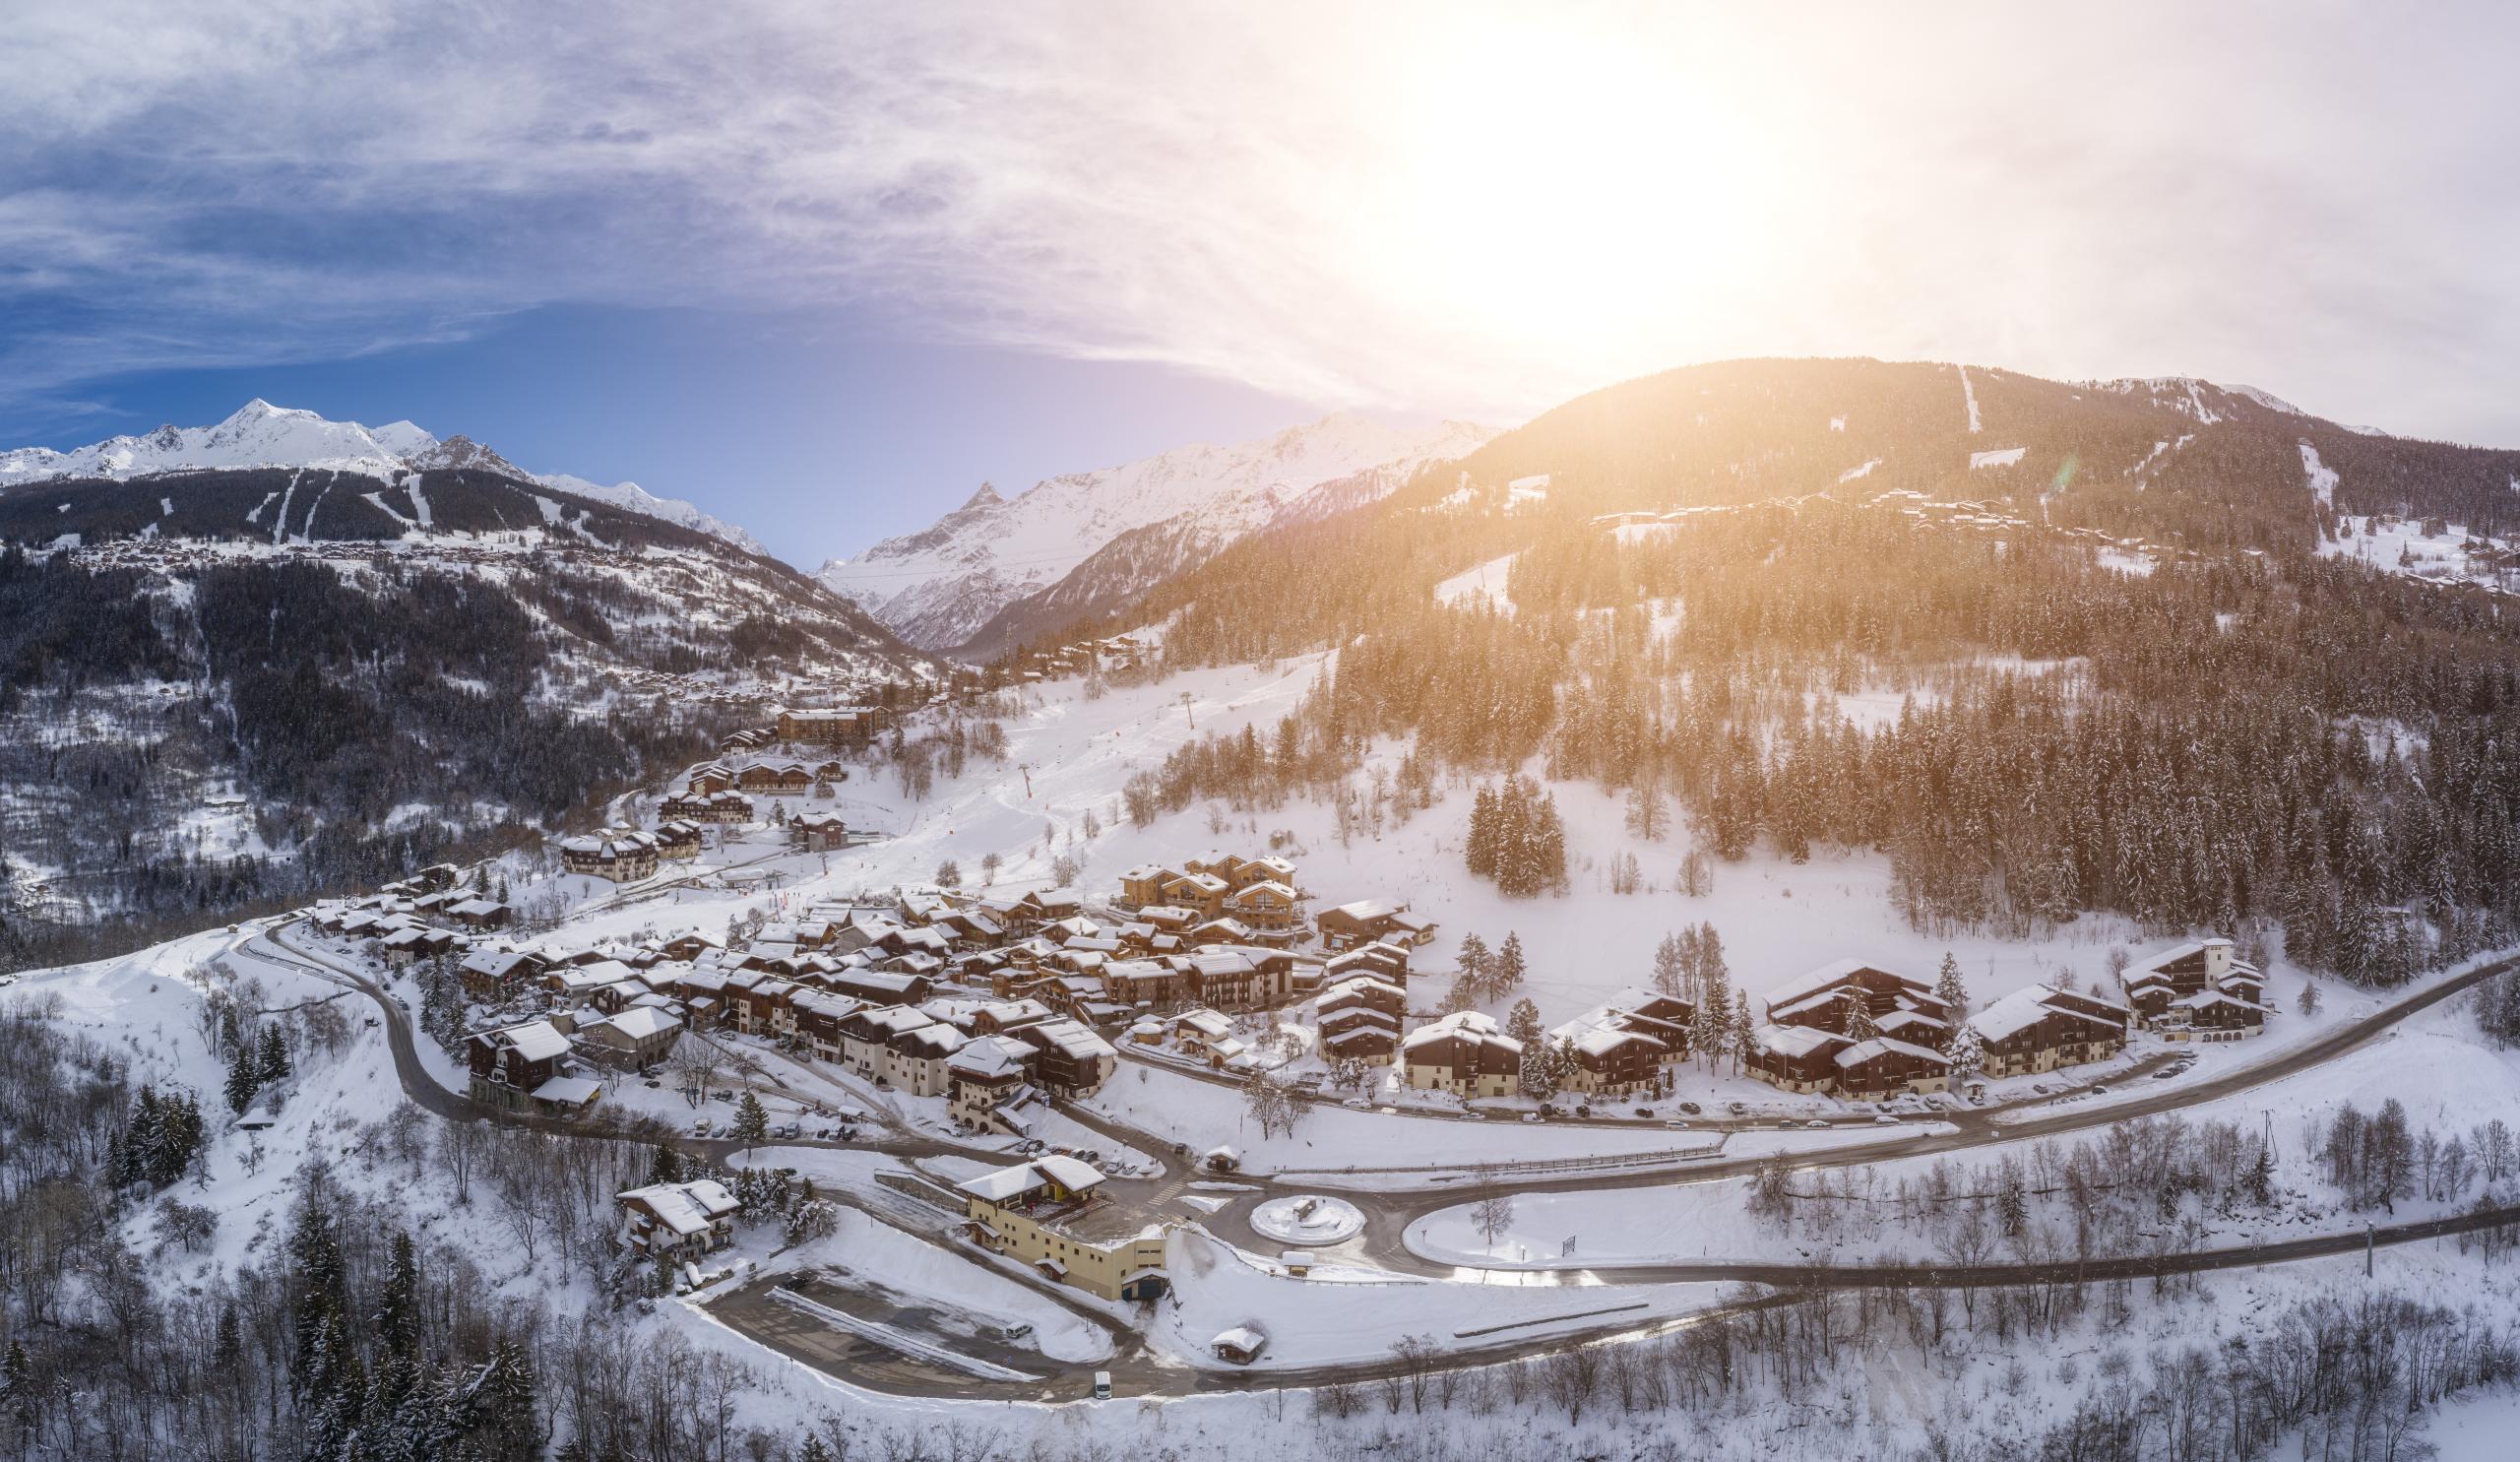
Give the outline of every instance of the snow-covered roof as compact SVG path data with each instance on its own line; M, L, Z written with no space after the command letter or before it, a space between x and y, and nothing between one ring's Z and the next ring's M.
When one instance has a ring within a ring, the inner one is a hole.
M590 1078L566 1076L556 1076L545 1081L531 1094L535 1100L572 1106L582 1106L595 1099L600 1090L599 1083Z
M634 1006L625 1009L609 1018L608 1024L635 1040L648 1039L677 1028L680 1023L664 1011L652 1006Z
M547 1020L536 1020L492 1033L493 1039L517 1050L525 1060L538 1060L566 1055L570 1049L569 1039L561 1033Z
M1079 1195L1090 1191L1103 1180L1103 1175L1090 1163L1052 1154L976 1176L959 1184L959 1190L989 1203L1003 1203L1053 1184Z
M1923 988L1922 983L1863 959L1846 959L1823 966L1767 991L1767 1004L1772 1011L1820 991L1862 971L1871 970L1890 976L1906 985Z
M1948 1058L1933 1050L1908 1043L1881 1037L1874 1037L1855 1044L1836 1053L1834 1060L1840 1066L1853 1066L1888 1055L1897 1055L1937 1065L1949 1065Z
M680 1236L705 1231L715 1220L733 1214L739 1206L734 1196L721 1183L711 1178L682 1183L659 1183L619 1193L620 1201L642 1200L657 1216L660 1222Z
M1845 1038L1826 1031L1807 1027L1781 1025L1771 1023L1754 1028L1751 1041L1762 1049L1776 1054L1798 1057L1843 1042Z
M1212 1350L1229 1350L1247 1356L1255 1356L1268 1344L1265 1333L1248 1326L1236 1326L1220 1333L1212 1340Z

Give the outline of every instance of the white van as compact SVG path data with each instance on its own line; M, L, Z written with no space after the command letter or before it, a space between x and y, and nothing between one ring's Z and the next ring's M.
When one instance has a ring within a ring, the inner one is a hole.
M1108 1400L1112 1397L1111 1376L1107 1370L1099 1370L1094 1373L1093 1400Z

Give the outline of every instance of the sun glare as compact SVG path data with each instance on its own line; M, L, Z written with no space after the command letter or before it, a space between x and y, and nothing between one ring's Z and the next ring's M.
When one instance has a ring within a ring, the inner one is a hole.
M1427 60L1391 97L1389 218L1370 246L1382 254L1392 286L1426 310L1511 346L1617 354L1641 333L1665 333L1724 299L1733 269L1756 240L1758 169L1737 114L1712 81L1578 32L1517 27L1476 33Z

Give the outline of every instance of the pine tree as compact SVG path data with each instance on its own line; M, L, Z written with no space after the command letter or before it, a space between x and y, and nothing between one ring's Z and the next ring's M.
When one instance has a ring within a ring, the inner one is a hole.
M1468 869L1475 877L1492 878L1498 877L1498 821L1497 795L1491 786L1483 784L1477 789L1465 848Z
M32 1363L22 1343L13 1338L0 1356L0 1422L5 1422L8 1434L14 1435L21 1450L33 1431L38 1418L38 1391Z
M1730 1028L1730 1047L1733 1061L1733 1073L1737 1075L1753 1047L1755 1027L1746 991L1735 990L1733 1012Z
M414 1246L408 1233L397 1230L393 1237L388 1272L375 1320L377 1341L388 1356L415 1364L419 1353L420 1325L417 1265Z
M1878 1029L1867 1002L1859 992L1851 990L1843 997L1846 1007L1844 1035L1852 1042L1861 1042L1877 1036Z
M1460 978L1474 989L1482 992L1486 989L1491 971L1492 957L1482 938L1475 932L1465 935L1459 952L1458 965Z
M277 1023L263 1026L256 1075L260 1083L267 1086L285 1079L291 1074L292 1069L284 1039Z
M1511 993L1523 985L1527 971L1523 947L1516 932L1510 931L1496 953L1490 974L1489 986L1495 999Z
M768 1126L766 1111L752 1092L746 1089L738 1103L734 1123L734 1135L744 1146L747 1152L766 1138Z
M539 1426L538 1375L525 1350L514 1341L503 1341L496 1345L472 1388L469 1407L472 1436L491 1462L520 1462L538 1455L546 1439Z
M1529 997L1517 1001L1509 1012L1503 1027L1504 1034L1519 1043L1527 1054L1544 1034L1538 1007Z
M676 1183L684 1180L684 1163L681 1153L669 1142L658 1144L653 1153L649 1179L651 1183Z
M1942 960L1934 989L1935 996L1947 1006L1951 1020L1956 1022L1965 1014L1967 1006L1967 991L1955 955L1947 951Z
M241 1116L249 1108L261 1085L253 1052L240 1041L235 1047L222 1094L231 1112Z

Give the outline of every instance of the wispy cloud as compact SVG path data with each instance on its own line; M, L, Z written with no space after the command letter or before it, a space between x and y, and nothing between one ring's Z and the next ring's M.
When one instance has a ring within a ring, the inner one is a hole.
M646 4L419 7L367 0L22 1L0 16L0 390L65 399L88 382L151 366L311 359L458 333L507 312L561 301L798 307L874 301L929 330L1085 357L1160 360L1299 398L1510 417L1618 376L1719 354L1819 351L1957 356L2056 373L2190 371L2255 381L2323 411L2439 434L2520 439L2506 358L2520 296L2511 131L2494 63L2520 34L2498 8L2412 27L2348 11L2118 7L2069 18L2048 7L1549 8L1357 6Z

